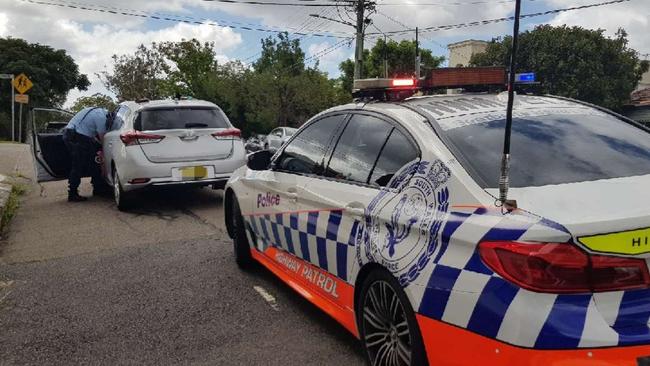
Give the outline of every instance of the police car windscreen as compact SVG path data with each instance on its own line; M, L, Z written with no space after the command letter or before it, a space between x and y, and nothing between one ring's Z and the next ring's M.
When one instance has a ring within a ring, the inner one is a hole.
M186 107L182 108L172 108L146 109L141 111L134 124L135 129L143 131L152 130L177 129L216 128L228 128L229 126L225 116L221 110L213 108L191 108Z
M510 183L511 187L529 187L643 175L650 174L650 133L610 115L593 110L581 109L571 113L553 114L546 112L529 112L514 119L512 131ZM468 170L484 188L498 188L499 169L503 146L505 119L490 119L477 114L462 121L454 127L448 121L443 128L452 142L451 148L458 154Z

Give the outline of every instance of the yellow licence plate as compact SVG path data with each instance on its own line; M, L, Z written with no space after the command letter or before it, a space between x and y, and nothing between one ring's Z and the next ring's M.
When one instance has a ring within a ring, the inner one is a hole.
M636 255L650 253L650 228L644 228L642 229L632 230L620 232L579 237L578 240L588 248L596 252L618 254Z
M182 179L185 180L189 180L202 179L206 177L207 175L207 171L206 167L202 166L197 166L195 167L189 167L181 168L180 170Z

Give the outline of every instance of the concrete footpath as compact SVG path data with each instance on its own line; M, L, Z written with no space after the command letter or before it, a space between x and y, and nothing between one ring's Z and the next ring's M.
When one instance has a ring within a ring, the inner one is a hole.
M4 143L0 143L0 216L2 218L9 203L13 185L18 184L25 188L31 186L33 182L35 174L32 156L30 150L30 145L24 144ZM0 239L2 236L2 231L0 231ZM0 225L0 230L5 229Z

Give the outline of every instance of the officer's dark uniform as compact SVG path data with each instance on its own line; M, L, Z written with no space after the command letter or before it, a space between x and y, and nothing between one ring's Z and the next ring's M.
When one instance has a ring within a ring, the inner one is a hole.
M78 189L81 179L85 172L90 173L93 187L93 194L103 193L106 189L101 176L101 170L99 165L95 163L95 157L99 147L99 143L95 139L96 136L102 136L106 131L106 124L108 112L105 108L85 108L76 114L70 121L63 131L63 140L69 152L71 159L71 168L69 174L69 188L68 201L76 202L79 201L86 201L85 197L79 196Z

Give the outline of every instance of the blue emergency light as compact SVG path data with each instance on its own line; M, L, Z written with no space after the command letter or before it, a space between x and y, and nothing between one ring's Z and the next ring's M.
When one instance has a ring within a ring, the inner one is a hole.
M534 83L536 80L535 74L534 72L531 72L527 73L516 73L515 76L515 83Z

